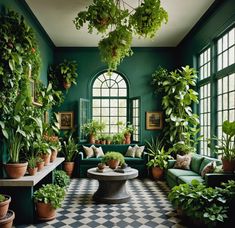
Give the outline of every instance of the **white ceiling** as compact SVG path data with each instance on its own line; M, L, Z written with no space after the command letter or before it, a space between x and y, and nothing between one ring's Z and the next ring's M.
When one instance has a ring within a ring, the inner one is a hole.
M87 31L87 27L77 31L72 21L76 17L77 13L84 9L93 0L26 0L27 3L36 17L47 33L53 42L57 47L96 47L100 38L96 33L90 35ZM162 6L168 13L169 20L167 24L163 24L155 39L143 39L134 38L132 47L173 47L178 45L179 43L192 28L215 0L162 0ZM124 0L133 6L138 3L139 0Z

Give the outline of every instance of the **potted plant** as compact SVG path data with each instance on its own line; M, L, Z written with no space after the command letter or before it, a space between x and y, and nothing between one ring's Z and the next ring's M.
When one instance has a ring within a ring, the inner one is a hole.
M10 210L8 210L4 218L0 219L0 227L3 228L11 228L13 224L13 221L15 217L15 215L14 211Z
M61 170L55 170L54 173L55 184L56 184L63 188L67 189L70 183L70 179L68 175L67 175L65 171Z
M106 135L106 144L108 144L108 145L112 143L112 137L113 139L112 135Z
M28 159L28 168L27 168L29 175L33 176L34 175L35 175L38 169L37 165L37 161L36 157L32 156Z
M214 141L213 140L217 141L218 145L215 146L215 148L218 154L221 155L222 155L222 159L223 167L224 172L231 172L235 170L235 125L235 121L231 122L230 122L226 120L226 121L223 122L222 127L223 135L221 139L217 138L219 137L214 137L211 139L208 140L210 141ZM211 142L209 142L209 145L207 146L211 147Z
M72 177L71 176L73 172L74 166L74 160L76 155L78 151L78 146L75 141L72 137L72 132L70 132L69 136L66 141L65 139L62 144L62 148L61 152L65 158L65 160L63 164L63 167L68 176Z
M37 156L36 159L36 163L38 170L38 172L42 170L44 167L44 160L39 156Z
M95 142L95 136L99 133L100 133L104 130L105 126L105 123L101 122L98 122L97 120L93 120L89 122L84 124L82 127L83 132L87 135L89 136L89 142L90 144L94 144Z
M130 122L127 122L127 124L123 131L125 138L125 144L130 144L131 142L131 136L136 129L135 128Z
M11 201L11 197L7 195L1 194L0 195L0 220L6 216L9 206L9 205Z
M160 29L162 22L168 23L168 15L166 11L161 7L161 3L160 0L144 0L139 7L137 7L134 13L130 16L130 20L129 24L132 26L135 33L139 35L140 36L152 38L156 35L156 32Z
M48 143L42 138L43 139L40 139L34 142L33 145L34 148L37 152L37 156L40 156L44 161L44 165L46 166L50 163L51 149Z
M44 185L36 191L35 191L33 195L35 203L36 203L36 209L38 217L39 220L43 220L45 221L52 220L55 218L56 214L56 208L60 208L65 196L65 189L57 185L51 184L46 184L48 185Z
M120 165L121 165L126 162L125 161L124 157L121 153L112 151L110 151L106 153L102 158L102 163L106 163L111 169L115 169Z
M163 146L162 145L162 141L157 140L156 138L155 142L153 138L152 138L151 142L146 141L147 147L147 151L149 158L149 160L146 165L151 168L153 178L158 180L162 178L164 173L164 169L167 168L167 160L171 159L170 152L167 152L165 151Z
M112 139L113 144L121 144L125 143L125 137L123 133L124 132L120 132L113 135L113 141Z

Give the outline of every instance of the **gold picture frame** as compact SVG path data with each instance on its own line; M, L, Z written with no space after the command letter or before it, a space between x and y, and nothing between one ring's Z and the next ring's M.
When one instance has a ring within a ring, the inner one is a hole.
M60 112L58 113L59 117L59 128L62 129L72 129L74 124L74 113L72 112Z
M149 130L158 130L163 128L163 113L161 112L146 112L146 129Z

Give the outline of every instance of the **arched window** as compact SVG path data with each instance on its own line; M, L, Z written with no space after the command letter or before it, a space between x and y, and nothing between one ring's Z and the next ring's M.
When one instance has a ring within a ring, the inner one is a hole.
M113 134L118 133L120 127L116 124L121 121L121 122L126 123L127 121L127 103L128 93L127 84L124 78L119 74L115 72L112 72L111 75L106 72L102 72L94 81L92 87L92 119L100 121L106 123L106 128L103 133L106 134Z

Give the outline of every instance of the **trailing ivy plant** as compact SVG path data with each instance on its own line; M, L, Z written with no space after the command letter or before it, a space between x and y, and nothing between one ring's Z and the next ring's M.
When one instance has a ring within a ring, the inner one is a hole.
M161 3L160 0L144 0L142 4L136 9L134 14L130 16L130 23L133 27L133 30L140 36L152 38L156 35L156 32L160 29L161 25L163 22L167 23L168 21L168 15L166 11L161 7Z
M192 109L192 105L198 102L198 95L196 91L192 88L196 85L196 80L197 78L196 71L188 66L187 66L169 73L166 69L160 68L152 75L152 83L156 92L162 92L163 94L162 105L165 112L165 116L166 126L164 129L164 136L169 144L168 146L171 147L171 151L178 153L185 153L192 152L194 149L195 137L199 131L198 127L199 119L197 115L193 113Z
M109 33L109 36L105 38L100 41L98 46L100 51L101 59L104 63L107 63L109 69L111 70L115 70L120 63L126 56L130 56L133 53L131 49L132 35L129 29L125 26L120 26L120 27L113 31Z
M131 48L130 50L133 35L136 34L143 37L149 37L153 38L156 34L157 30L161 28L162 22L168 23L168 14L161 6L160 0L145 0L139 1L138 7L134 8L123 0L93 0L90 6L88 6L86 11L79 12L73 22L78 30L82 28L87 21L88 25L88 32L92 34L94 28L103 35L99 43L99 47L101 55L101 60L108 65L108 70L116 70L117 67L125 57L130 56L132 53Z

